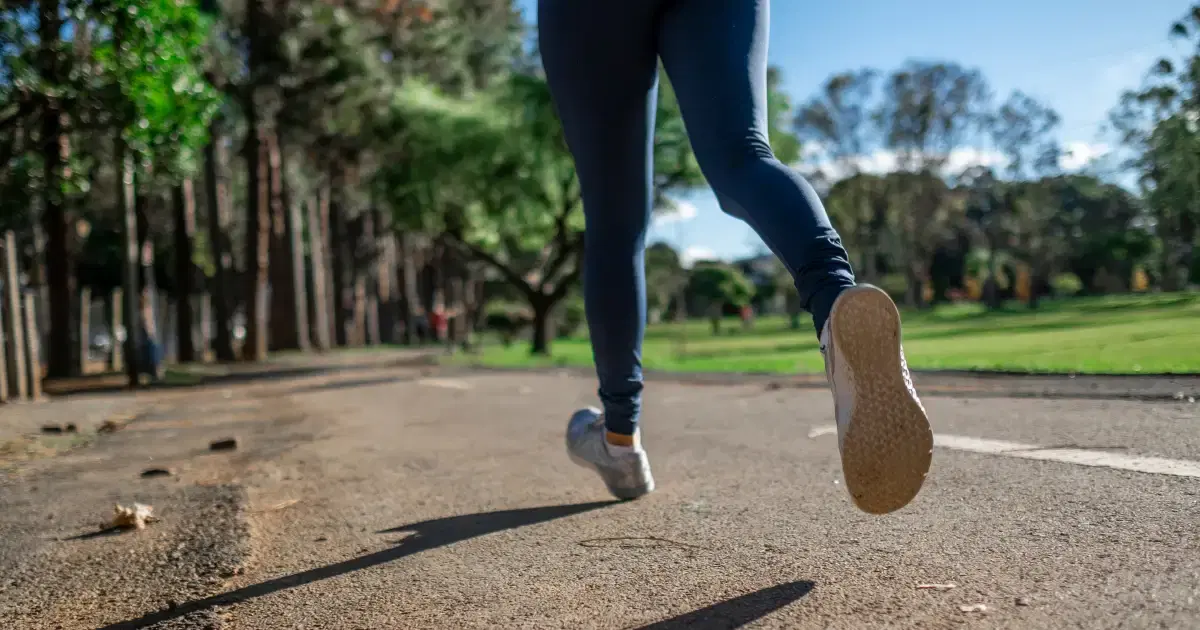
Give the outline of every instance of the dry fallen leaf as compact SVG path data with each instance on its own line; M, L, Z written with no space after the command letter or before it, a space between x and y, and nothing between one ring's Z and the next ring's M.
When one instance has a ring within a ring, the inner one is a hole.
M289 499L273 505L270 509L270 511L274 511L281 510L296 504L299 502L299 499Z
M943 584L921 584L916 586L917 589L932 590L942 591L949 590L956 588L956 584L950 583Z
M959 611L966 613L985 613L989 610L985 604L979 603L979 604L967 605L963 605L959 606Z
M111 522L110 526L116 528L129 528L144 529L147 523L155 522L160 520L153 515L153 506L135 503L128 507L117 504L114 510L114 516Z

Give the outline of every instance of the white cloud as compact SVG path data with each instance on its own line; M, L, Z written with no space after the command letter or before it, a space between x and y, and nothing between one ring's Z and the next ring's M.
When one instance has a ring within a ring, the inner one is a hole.
M820 159L809 162L813 166L802 170L818 170L828 181L836 181L852 173L851 165L860 172L875 174L883 174L901 169L900 159L896 152L881 149L855 159L852 165L844 164L837 164L830 160ZM956 175L973 166L986 166L1001 169L1009 162L999 151L969 147L965 147L951 151L941 172L946 175ZM1076 171L1087 166L1097 159L1104 157L1113 150L1109 144L1075 141L1065 143L1060 161L1060 167L1068 171Z
M671 206L656 213L653 219L653 224L658 227L676 223L686 222L694 219L697 215L698 211L696 206L688 201L678 200L670 200Z
M893 151L881 149L855 159L852 164L839 164L826 160L815 161L815 166L828 178L835 180L843 178L856 169L860 172L879 174L900 170L901 166L899 155ZM951 151L942 170L947 175L957 174L971 166L1002 166L1006 160L999 152L968 147Z
M1063 169L1070 171L1076 171L1086 167L1096 160L1105 157L1112 151L1112 147L1103 143L1070 142L1063 145L1063 154L1060 159L1060 164Z
M1156 59L1156 55L1149 51L1143 50L1130 53L1107 65L1101 70L1100 77L1105 87L1122 90L1134 88L1142 83Z
M699 246L690 246L685 248L680 256L680 260L683 267L690 268L697 262L701 261L714 260L718 258L716 252L710 248Z

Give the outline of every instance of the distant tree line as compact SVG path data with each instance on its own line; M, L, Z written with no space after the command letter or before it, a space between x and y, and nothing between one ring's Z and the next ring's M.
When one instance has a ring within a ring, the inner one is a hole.
M512 0L420 0L136 2L132 0L18 0L0 5L0 230L14 232L23 288L38 297L48 377L70 376L89 369L90 313L99 303L113 338L118 324L128 333L104 353L136 383L146 341L168 341L175 361L261 360L276 350L316 350L376 343L413 343L431 336L461 344L490 323L515 335L528 331L533 352L548 353L553 339L583 322L577 291L583 241L580 189L525 25ZM1087 292L1129 290L1140 271L1152 288L1175 290L1197 281L1196 232L1200 179L1197 83L1200 74L1200 5L1172 31L1193 45L1190 57L1159 62L1143 87L1123 98L1112 117L1138 188L1129 191L1097 173L1067 172L1055 135L1058 117L1051 108L1020 92L997 101L980 72L948 62L911 62L889 73L865 70L836 74L810 99L794 107L775 68L770 73L770 136L781 160L802 164L819 187L865 281L891 282L914 308L966 293L996 304L1020 285L1033 305L1039 296L1070 290L1067 273ZM672 302L742 302L767 296L721 263L683 270L676 252L659 245L648 254L652 308L663 313ZM669 81L662 84L655 138L657 210L670 211L677 194L703 185ZM779 280L769 289L789 303L789 283Z

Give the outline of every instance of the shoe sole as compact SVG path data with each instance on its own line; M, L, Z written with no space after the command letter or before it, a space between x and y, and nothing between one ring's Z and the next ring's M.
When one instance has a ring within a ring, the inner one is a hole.
M854 398L850 420L842 444L842 459L845 482L855 504L864 511L873 514L884 514L900 509L912 501L921 489L932 460L933 437L926 413L910 393L903 378L900 316L895 304L885 292L873 286L861 285L844 292L838 299L830 316L834 347L839 359L844 361L853 386Z
M571 424L574 420L574 416L568 426L568 438L565 442L566 451L571 462L595 473L599 476L611 494L615 497L622 500L631 500L639 498L653 491L656 487L652 476L646 484L632 488L618 488L609 484L603 472L593 463L576 455L572 450L569 437ZM588 410L595 417L600 417L600 409L591 408L586 410L580 410L577 414Z
M571 461L577 465L596 473L604 482L607 489L614 497L620 500L627 501L638 499L652 492L656 488L653 479L647 484L633 488L617 488L608 484L603 475L594 464L567 451Z

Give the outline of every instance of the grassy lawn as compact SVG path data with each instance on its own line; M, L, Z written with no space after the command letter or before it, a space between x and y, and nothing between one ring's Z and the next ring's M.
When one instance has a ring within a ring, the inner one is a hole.
M947 369L1098 373L1200 373L1200 293L1079 298L1044 302L1036 312L1018 305L991 313L976 305L948 305L927 312L903 312L905 349L913 369ZM723 323L723 335L713 336L706 320L650 326L642 358L647 369L676 371L786 373L823 371L823 363L811 322L805 321L799 330L791 330L785 318L759 318L752 330L744 331L734 318ZM479 355L454 360L499 367L540 366L588 366L593 362L586 335L554 341L551 357L530 357L526 342L508 348L489 343Z

